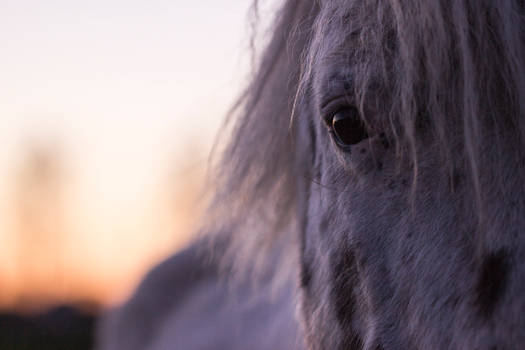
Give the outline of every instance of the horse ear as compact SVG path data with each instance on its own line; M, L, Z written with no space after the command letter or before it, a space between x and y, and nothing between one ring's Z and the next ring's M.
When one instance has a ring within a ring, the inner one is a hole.
M308 40L309 31L300 28L311 28L317 7L314 1L288 0L278 13L273 25L271 38L260 58L250 83L235 105L227 121L225 130L231 130L230 138L223 151L214 175L215 183L215 192L210 211L213 231L225 233L231 242L227 261L237 266L250 266L259 265L276 241L284 237L292 225L296 196L294 176L296 159L293 144L293 136L290 128L293 105L301 74L301 55L305 48Z

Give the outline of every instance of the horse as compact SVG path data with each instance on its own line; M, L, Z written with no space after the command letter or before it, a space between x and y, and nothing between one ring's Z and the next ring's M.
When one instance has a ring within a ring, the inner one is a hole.
M230 137L215 168L214 194L200 240L152 271L126 305L109 315L101 328L99 349L515 349L525 347L525 128L525 4L519 0L284 0L271 27L271 38L256 60L257 68L224 127Z

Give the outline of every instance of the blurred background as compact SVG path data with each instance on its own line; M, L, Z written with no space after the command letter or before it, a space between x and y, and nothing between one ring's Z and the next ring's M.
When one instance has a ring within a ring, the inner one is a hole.
M186 244L196 226L202 204L200 198L210 149L225 114L244 84L250 67L248 10L251 1L235 0L182 1L178 0L100 0L82 1L60 0L0 0L0 349L59 348L52 336L64 336L64 325L72 325L73 320L84 323L74 329L90 329L101 311L124 301L148 269ZM70 333L65 335L83 339L79 346L63 348L89 348L90 336ZM30 344L29 334L37 334L38 348ZM20 344L20 333L27 344Z

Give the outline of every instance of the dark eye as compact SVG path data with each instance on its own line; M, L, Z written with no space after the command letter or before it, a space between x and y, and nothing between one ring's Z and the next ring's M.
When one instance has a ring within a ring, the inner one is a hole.
M355 107L347 107L336 112L333 116L331 122L331 127L336 141L339 146L343 148L347 148L360 142L368 137L368 134L359 112Z

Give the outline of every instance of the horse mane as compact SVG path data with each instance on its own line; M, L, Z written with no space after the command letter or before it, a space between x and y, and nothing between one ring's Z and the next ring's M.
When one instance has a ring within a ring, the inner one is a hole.
M296 189L294 183L294 165L296 161L290 123L294 97L299 83L301 54L312 26L314 6L310 2L295 0L286 2L278 12L271 26L271 37L257 60L257 64L248 85L231 110L221 133L221 138L227 137L228 141L220 150L218 162L213 166L210 178L214 183L212 187L215 192L206 215L206 222L203 233L215 233L215 238L228 241L223 267L239 266L239 271L251 267L259 271L266 268L266 254L277 246L289 246L292 235L286 233L294 230L295 223ZM257 8L257 0L253 6Z
M490 184L480 181L480 173L484 167L493 166L494 159L485 159L483 150L487 147L503 147L498 140L511 138L522 150L525 137L525 72L524 21L522 1L514 0L411 0L317 1L287 0L279 11L272 26L272 35L258 62L258 67L246 89L235 105L225 125L229 140L222 152L213 174L215 192L208 214L211 225L204 230L217 232L228 240L226 260L243 270L265 266L269 253L278 255L269 260L280 262L279 271L294 262L295 231L298 227L297 216L299 195L296 180L301 175L296 165L302 161L294 143L295 123L290 123L295 104L311 97L312 65L327 47L345 49L350 58L373 54L376 62L359 68L352 77L360 107L377 93L378 80L390 96L379 106L384 116L381 121L395 143L400 161L407 159L412 166L415 185L417 181L418 158L424 151L417 142L416 134L425 133L439 152L445 174L462 168L480 214L491 187L505 179L492 179ZM329 42L321 36L328 24L340 34ZM357 36L357 41L366 44L348 48L349 35Z

